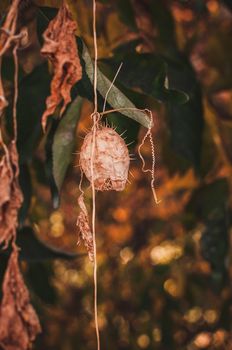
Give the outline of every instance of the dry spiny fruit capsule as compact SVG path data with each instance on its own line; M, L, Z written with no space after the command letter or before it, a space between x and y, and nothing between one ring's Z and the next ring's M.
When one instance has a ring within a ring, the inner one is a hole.
M95 146L93 158L93 180L95 189L100 191L111 190L121 191L125 188L128 177L129 165L130 161L128 149L123 139L114 129L107 127L99 127L95 132ZM94 132L90 131L86 136L82 145L80 155L80 166L89 181L92 182L91 160L92 156L92 151L94 139Z

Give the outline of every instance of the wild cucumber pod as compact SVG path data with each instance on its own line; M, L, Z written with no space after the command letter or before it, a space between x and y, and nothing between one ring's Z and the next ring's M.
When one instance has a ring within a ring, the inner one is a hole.
M120 191L124 190L127 182L128 176L130 159L128 149L123 139L114 129L107 127L99 127L95 132L95 138L93 130L86 135L80 153L80 167L89 181L92 182L92 171L93 173L93 181L96 190L103 191L113 190ZM91 159L93 156L93 169L91 169Z

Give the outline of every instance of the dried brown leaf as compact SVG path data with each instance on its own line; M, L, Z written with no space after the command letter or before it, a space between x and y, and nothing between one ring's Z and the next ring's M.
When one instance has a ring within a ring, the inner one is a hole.
M18 251L15 247L9 259L9 260L3 283L3 297L0 309L0 344L4 350L25 350L29 349L32 342L41 330L40 324L37 316L30 302L28 290L24 283L23 278L18 265Z
M12 141L8 149L2 159L0 165L0 177L1 175L0 193L0 244L4 244L4 248L8 247L9 243L16 235L16 231L18 224L18 210L20 209L23 199L18 180L18 176L19 172L18 167L18 155L15 141Z
M81 194L78 199L78 203L80 208L80 212L77 221L77 225L80 231L80 235L88 252L89 258L92 263L94 259L94 255L93 236L90 227L89 222L87 209L84 202L84 198Z
M46 103L47 107L42 117L42 125L45 130L48 116L54 113L57 107L62 103L60 115L62 115L67 105L71 100L70 92L73 85L81 79L82 75L82 69L80 61L76 42L75 33L77 26L76 22L74 21L67 5L63 3L56 17L50 22L48 27L44 34L44 44L42 48L41 53L49 59L53 65L54 75L51 84L51 94L47 99Z

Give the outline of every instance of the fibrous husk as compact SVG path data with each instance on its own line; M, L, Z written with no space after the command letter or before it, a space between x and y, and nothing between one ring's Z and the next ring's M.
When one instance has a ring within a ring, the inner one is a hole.
M0 163L0 176L1 180L0 185L0 244L4 244L4 248L8 247L10 241L16 236L16 232L18 224L18 210L20 209L23 199L18 180L19 171L18 166L18 155L15 141L12 141L7 149L5 149L5 153Z
M18 264L18 253L17 248L14 248L9 260L3 283L3 297L0 309L0 348L6 350L26 350L30 348L32 342L41 330L40 324L37 316L30 302L28 290L24 283Z
M94 254L93 237L90 227L89 222L87 209L84 202L84 198L81 194L78 199L78 203L80 208L80 212L77 221L77 225L80 231L80 236L83 241L86 248L87 249L90 261L93 262L94 258Z
M129 165L130 162L128 149L125 142L119 134L112 129L107 127L103 127L96 130L95 137L95 142L94 141L94 135L93 131L87 134L81 147L80 160L80 166L89 181L92 182L91 162L93 145L95 143L93 161L93 180L95 189L100 191L111 190L121 191L125 188L128 177Z
M53 65L54 75L51 84L51 95L48 97L46 102L47 108L42 117L42 123L43 129L45 129L48 116L54 113L57 107L63 102L60 115L62 115L67 105L71 100L70 92L74 84L82 78L82 69L78 53L75 34L77 27L76 21L74 21L67 5L63 3L56 17L50 22L48 27L43 36L45 41L41 51L41 53L49 59Z

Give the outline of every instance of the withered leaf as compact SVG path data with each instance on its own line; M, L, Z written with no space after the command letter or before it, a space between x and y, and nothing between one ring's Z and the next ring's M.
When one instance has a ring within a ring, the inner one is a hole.
M3 283L3 297L0 309L0 345L5 350L25 350L29 349L32 342L41 330L40 324L37 315L30 302L28 290L24 283L18 264L18 253L17 248L14 248L9 260Z
M9 146L7 150L0 163L0 176L1 176L0 193L0 244L4 244L4 248L8 247L10 241L15 237L18 224L18 210L20 209L23 199L18 180L18 176L19 172L18 167L18 155L15 141L12 141Z
M82 78L82 69L80 61L76 42L75 33L77 26L76 22L74 21L67 5L64 2L57 15L50 23L43 35L44 39L44 44L40 52L51 61L54 71L54 75L51 84L51 94L47 99L46 104L47 108L42 117L42 126L45 131L48 116L53 114L58 106L62 103L60 115L62 115L67 105L71 100L70 92L74 84Z
M90 227L89 222L87 209L84 202L84 198L81 194L78 199L78 203L80 208L80 212L78 217L77 220L77 225L80 231L80 236L83 241L86 248L87 249L90 261L93 262L94 260L94 255L93 236Z

